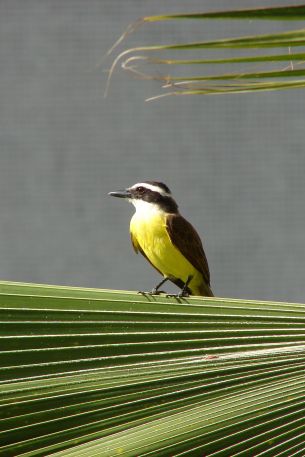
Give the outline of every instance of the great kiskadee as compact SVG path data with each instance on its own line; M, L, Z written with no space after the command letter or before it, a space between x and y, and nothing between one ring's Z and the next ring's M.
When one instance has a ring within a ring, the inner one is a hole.
M214 296L210 286L210 275L207 261L199 235L190 223L182 217L168 187L163 183L152 181L148 181L136 184L124 190L108 193L112 196L126 199L135 206L136 211L131 220L130 227L131 240L136 253L140 252L151 264L157 270L165 277L150 293L158 295L160 286L169 279L181 289L179 296L195 295Z

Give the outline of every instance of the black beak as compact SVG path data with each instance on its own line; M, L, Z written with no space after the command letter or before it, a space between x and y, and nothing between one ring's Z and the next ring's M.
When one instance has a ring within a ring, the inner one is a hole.
M120 198L131 198L131 192L127 189L123 190L122 190L111 192L109 192L108 195Z

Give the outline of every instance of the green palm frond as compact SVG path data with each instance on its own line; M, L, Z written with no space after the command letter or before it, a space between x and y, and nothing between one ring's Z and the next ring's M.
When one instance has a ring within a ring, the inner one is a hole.
M141 78L159 81L164 93L148 100L169 95L216 94L301 88L305 86L304 71L304 51L298 48L305 46L305 28L300 28L292 30L252 36L245 36L207 41L194 41L195 36L189 43L154 44L126 49L116 57L110 70L110 78L116 66L120 63L123 69L131 72ZM111 51L139 26L147 23L164 21L215 20L257 20L290 21L294 24L298 21L304 21L305 15L305 5L252 9L207 13L184 13L153 16L148 16L139 20L122 35ZM259 63L265 64L265 68L257 69L243 68L242 64ZM201 74L193 74L193 66L202 66L206 70ZM177 75L176 68L184 69L185 75ZM221 49L228 55L220 58L217 53ZM276 68L269 69L266 65L278 63ZM232 65L239 66L235 71L231 70ZM285 66L279 67L280 62L286 62ZM192 51L192 57L188 59L187 54ZM243 55L236 55L236 52L243 52ZM181 53L182 57L176 57L177 53ZM203 51L210 54L202 56ZM225 69L230 65L230 71ZM224 69L216 72L220 67ZM219 80L226 81L220 84ZM166 53L165 58L161 55ZM195 52L198 56L194 57Z
M0 407L1 411L0 454L7 456L125 456L245 456L304 455L305 437L305 305L212 298L192 298L179 301L173 298L144 296L130 292L45 286L0 282L1 337L0 342Z

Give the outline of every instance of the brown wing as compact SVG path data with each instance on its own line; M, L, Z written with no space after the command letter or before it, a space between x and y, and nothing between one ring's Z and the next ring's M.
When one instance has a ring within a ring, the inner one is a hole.
M203 249L202 243L199 236L196 231L190 223L180 215L169 215L167 218L167 230L172 242L180 251L184 256L203 276L205 282L210 286L210 274L207 259Z
M130 233L132 245L136 253L140 252L147 260L152 266L154 268L162 275L163 275L151 262L148 258L145 253L142 249L137 240L133 235L134 234Z

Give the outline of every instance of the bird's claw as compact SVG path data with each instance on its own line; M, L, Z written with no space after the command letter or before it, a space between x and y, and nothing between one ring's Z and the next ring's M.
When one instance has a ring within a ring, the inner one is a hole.
M154 288L150 293L152 295L156 295L165 294L166 292L162 290L159 290Z
M157 290L158 289L153 289L153 290L146 292L142 291L138 291L137 293L143 295L156 295L165 294L165 291Z
M185 298L189 297L189 293L187 292L181 292L177 294L166 294L166 297L169 298L175 298L179 299L181 298Z

